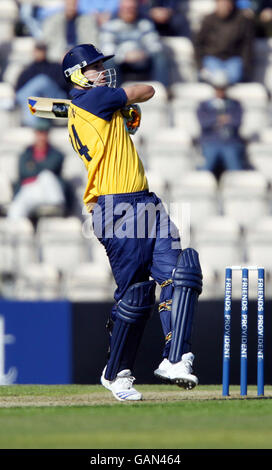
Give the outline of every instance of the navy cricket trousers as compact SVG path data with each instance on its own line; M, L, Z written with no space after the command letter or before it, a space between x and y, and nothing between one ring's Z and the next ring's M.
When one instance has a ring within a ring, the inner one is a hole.
M105 248L117 287L114 294L115 301L118 302L123 296L126 291L132 284L148 280L152 277L162 288L160 298L160 313L162 325L165 336L171 331L170 319L171 301L173 293L173 287L171 282L167 283L171 278L173 270L176 266L178 257L181 251L178 230L171 221L160 199L153 193L146 190L134 193L100 196L93 211L93 219L94 233Z

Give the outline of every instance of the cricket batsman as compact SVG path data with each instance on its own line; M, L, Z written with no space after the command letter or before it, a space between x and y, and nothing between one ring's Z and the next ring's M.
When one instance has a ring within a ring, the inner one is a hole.
M117 287L114 294L115 303L107 325L109 332L109 345L108 360L101 377L101 382L119 401L142 400L142 395L134 387L133 367L146 323L154 310L156 282L161 286L159 310L165 341L161 362L154 372L159 379L190 390L199 383L192 369L194 356L190 349L193 319L199 296L202 290L202 274L197 251L191 248L183 249L172 246L179 236L172 236L171 222L159 198L149 189L143 166L130 135L136 132L140 124L141 112L138 104L152 99L155 91L151 85L137 84L116 88L116 72L114 68L105 68L105 62L114 56L105 56L93 44L82 44L71 49L63 58L63 72L66 80L73 85L68 117L68 129L72 146L85 165L87 172L87 183L83 201L93 216L94 233L105 248ZM151 207L160 208L146 226L147 209ZM126 227L125 237L122 231ZM110 204L113 210L109 211Z

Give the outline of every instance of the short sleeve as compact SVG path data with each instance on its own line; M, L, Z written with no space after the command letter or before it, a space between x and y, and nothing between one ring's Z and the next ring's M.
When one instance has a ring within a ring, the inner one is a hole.
M77 97L77 98L73 100L74 104L95 115L105 120L110 121L114 112L121 108L125 106L127 101L127 96L123 88L96 87L91 89Z

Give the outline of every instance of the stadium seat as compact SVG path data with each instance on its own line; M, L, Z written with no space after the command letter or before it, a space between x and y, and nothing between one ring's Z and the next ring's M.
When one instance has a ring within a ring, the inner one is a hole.
M207 83L194 82L192 83L176 83L171 86L171 94L173 98L174 102L177 101L181 101L188 106L190 106L194 109L201 101L212 98L214 95L214 91L212 86Z
M271 57L270 60L270 64L269 62L265 68L264 79L264 83L267 88L271 94L272 88L271 82L272 78L272 70Z
M52 127L50 130L50 140L54 146L58 147L61 150L65 152L67 150L71 152L71 149L74 153L75 156L76 154L77 153L73 151L69 136L69 133L66 124L65 120L64 122L64 126L62 127ZM61 122L63 122L62 119Z
M15 0L1 0L0 5L0 41L9 41L13 40L14 36L14 25L16 20L18 16L18 9Z
M224 214L233 218L243 227L247 228L250 226L255 224L259 218L267 214L269 210L268 199L268 186L266 178L259 172L255 170L243 171L226 171L222 176L220 182L220 192L222 200L222 205Z
M215 0L189 0L189 2L185 2L184 10L188 12L187 13L191 27L192 31L195 32L199 27L200 23L204 16L213 12L215 7Z
M0 209L2 210L6 210L8 206L12 199L13 192L12 190L12 186L10 181L6 174L1 172L0 174L0 189L1 187L0 196ZM0 164L1 162L1 156L0 158ZM1 171L1 167L0 170Z
M52 266L41 263L27 265L25 268L19 275L16 280L14 296L17 300L52 300L61 297L60 282L58 270Z
M76 216L81 219L83 217L81 216L85 214L85 207L83 201L83 197L85 190L85 180L84 182L80 181L77 182L73 181L72 184L72 188L74 196L73 207Z
M181 82L193 82L197 81L197 71L194 54L194 48L191 39L184 37L162 37L163 44L165 45L171 59L170 74L171 80L170 78L171 83Z
M169 185L183 173L193 169L194 167L194 162L190 139L187 134L176 128L167 128L153 134L147 139L144 154L145 158L144 161L145 169L153 173L158 173L163 181L166 181Z
M6 150L6 151L1 150L1 144L0 146L0 173L4 175L7 180L11 183L15 183L17 181L18 177L18 168L19 152Z
M245 245L247 257L247 262L251 265L262 265L266 268L272 269L272 258L270 255L271 251L272 229L272 216L268 216L259 219L250 230L247 231L245 235Z
M199 139L201 132L201 128L197 117L196 110L191 107L192 106L187 107L183 102L173 102L172 105L174 126L183 130L187 132L191 139Z
M220 216L210 217L202 226L201 229L196 232L194 238L194 246L199 251L200 261L205 265L207 265L218 271L223 270L228 265L236 265L241 264L244 258L244 252L241 243L240 228L238 223L234 220L228 217Z
M203 300L213 299L217 298L220 294L218 290L217 283L217 275L216 270L208 265L201 263L201 267L203 276L203 288L200 298L199 296L200 301Z
M174 180L174 184L172 186L172 200L183 204L187 202L190 206L190 217L193 230L201 229L202 225L206 219L219 213L218 201L217 184L215 177L211 172L205 171L192 171L184 174Z
M0 147L0 152L20 152L27 146L33 143L34 137L34 129L27 127L17 127L13 126L3 131L5 132L1 132Z
M15 94L13 86L9 83L4 82L0 82L0 112L1 132L1 136L5 134L9 129L15 125L17 120L16 117L16 112L12 110L14 105L15 99Z
M73 181L77 181L82 183L86 180L87 182L87 171L84 164L80 158L74 153L69 152L71 153L66 153L65 156L62 169L62 177L67 180Z
M65 284L64 296L72 301L106 301L113 298L113 289L114 291L112 276L109 267L107 269L99 263L93 262L79 264L75 269L68 273Z
M146 150L148 154L152 153L158 155L162 154L168 157L175 155L180 155L186 151L190 156L191 144L191 140L186 132L181 130L174 127L162 128L164 129L157 130L150 136L146 140Z
M86 244L82 232L82 228L80 220L75 217L69 217L65 218L57 217L44 217L39 220L37 226L37 240L40 252L42 262L53 266L61 271L65 271L86 260L87 256Z
M268 125L269 114L268 109L268 97L266 89L262 83L239 83L229 88L228 94L231 98L239 100L244 110L242 123L240 131L242 136L245 138L249 138L258 137L260 131Z
M249 141L258 139L261 130L268 125L269 119L268 109L263 109L251 109L245 110L243 117L241 126L240 131L240 135L245 139Z
M1 82L0 83L0 110L5 111L5 110L9 110L12 105L13 107L14 99L15 95L13 87L9 83ZM5 123L1 121L1 125L5 124Z
M155 93L152 99L146 102L143 102L139 104L142 111L141 125L138 133L142 136L147 138L155 132L170 125L169 110L167 91L163 84L159 82L155 81L146 81L144 82L151 85L155 88ZM136 83L132 81L123 83L122 86L130 85Z
M0 14L2 20L11 20L13 21L17 19L17 15L18 11L17 7L16 2L15 0L1 0Z
M228 94L232 99L236 99L240 101L242 105L246 108L253 108L266 107L268 103L268 97L266 89L264 85L259 83L255 83L251 82L252 83L239 83L232 86L228 89Z
M166 196L167 188L167 183L160 172L160 171L157 170L153 171L148 169L146 172L146 176L148 181L150 191L155 192L158 197L163 198Z
M9 57L9 63L12 64L20 64L24 66L30 63L33 59L33 50L35 42L35 39L31 36L28 36L24 37L15 37L12 42L12 46L11 53Z
M87 247L89 254L89 258L91 262L97 265L101 265L101 269L108 270L110 266L106 251L104 247L96 237L93 233L91 237L87 238ZM85 237L85 231L83 227L83 234Z
M148 167L150 171L160 173L162 180L166 181L170 186L178 182L182 174L187 174L188 171L193 169L192 162L188 155L182 155L171 156L166 154L163 156L150 155L148 159Z
M34 234L34 229L29 219L21 218L23 219L10 219L2 217L0 220L0 271L3 272L12 273L21 271L26 265L37 261L37 253Z
M187 133L192 138L197 138L200 134L200 126L196 112L198 106L201 101L209 99L215 95L213 89L209 84L196 82L194 83L176 83L171 86L172 101L170 106L173 123L173 126Z
M17 81L18 77L25 67L24 64L16 62L11 62L10 59L3 73L3 81L15 88Z
M247 149L247 153L250 164L260 173L264 176L269 183L272 183L272 170L271 147L271 143L260 141L262 142L253 142L248 144Z
M260 143L266 144L270 144L271 146L272 140L272 128L271 126L267 126L262 129L259 134L259 139Z

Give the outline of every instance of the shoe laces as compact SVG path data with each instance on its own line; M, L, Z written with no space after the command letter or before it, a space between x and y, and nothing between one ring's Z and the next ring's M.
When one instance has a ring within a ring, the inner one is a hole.
M123 389L131 389L135 380L135 377L131 376L127 376L123 377L117 377L118 385L122 386Z

